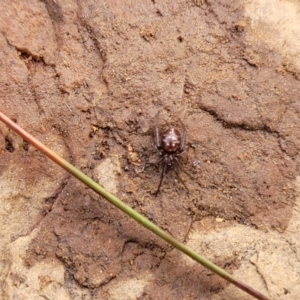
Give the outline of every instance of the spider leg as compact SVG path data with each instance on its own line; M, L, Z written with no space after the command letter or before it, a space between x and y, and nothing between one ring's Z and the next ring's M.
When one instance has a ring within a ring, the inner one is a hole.
M183 131L180 147L180 151L183 152L185 145L186 141L186 137L187 133L186 128L181 120L179 118L179 121L181 125L182 129L183 127Z
M165 162L163 165L163 169L161 175L159 185L155 193L153 194L156 195L157 195L160 189L165 173L166 173L167 165Z
M158 161L155 162L155 164L161 163L164 158L165 157L161 157Z
M187 175L194 181L195 180L193 176L186 171L182 166L180 162L178 161L177 157L175 157L174 162L176 162L177 165L181 171L182 171Z
M189 189L188 188L183 181L180 176L178 171L177 170L175 166L174 168L174 172L175 170L176 175L179 180L187 190L189 193Z
M155 117L155 128L156 144L156 150L157 148L158 152L161 147L161 141L160 136L159 129L158 125L159 117L160 112L158 112Z

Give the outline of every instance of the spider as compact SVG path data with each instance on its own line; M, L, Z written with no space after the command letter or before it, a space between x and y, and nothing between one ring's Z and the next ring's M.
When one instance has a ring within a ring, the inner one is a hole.
M188 191L187 187L179 175L177 167L186 173L181 166L178 159L180 155L184 152L185 145L187 132L185 127L181 120L179 119L180 124L182 128L182 134L178 128L172 127L162 132L161 136L158 125L159 115L159 111L156 116L155 134L156 138L156 148L158 152L162 157L158 162L162 162L162 170L159 184L157 189L154 195L157 195L159 191L165 174L168 168L173 168L179 180Z

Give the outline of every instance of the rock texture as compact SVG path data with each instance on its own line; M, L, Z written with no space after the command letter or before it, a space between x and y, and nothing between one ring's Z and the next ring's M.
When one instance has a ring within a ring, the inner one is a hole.
M233 274L274 299L296 299L300 291L298 237L299 228L300 112L300 3L292 0L177 1L75 1L14 1L2 0L0 10L0 110L48 146L173 236L187 244ZM252 299L247 295L183 256L137 224L71 177L0 122L0 299L173 299ZM184 170L192 176L179 172L189 189L188 193L172 170L167 173L159 195L153 196L160 178L159 157L154 146L154 116L160 111L160 129L179 125L178 118L182 120L188 131L186 150L181 159Z

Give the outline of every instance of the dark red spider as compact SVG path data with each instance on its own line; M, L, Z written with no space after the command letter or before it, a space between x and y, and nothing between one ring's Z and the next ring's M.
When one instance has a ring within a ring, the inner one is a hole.
M159 129L158 125L159 113L157 113L156 118L155 132L156 138L156 148L160 155L162 156L159 162L162 162L162 171L159 184L157 189L154 195L157 195L159 191L165 174L168 168L173 168L179 180L184 186L188 191L187 187L179 175L177 167L185 172L182 168L180 163L178 159L179 157L184 151L185 144L186 140L186 136L187 132L185 127L181 120L179 119L180 124L182 128L182 134L178 128L172 127L166 130L160 135Z

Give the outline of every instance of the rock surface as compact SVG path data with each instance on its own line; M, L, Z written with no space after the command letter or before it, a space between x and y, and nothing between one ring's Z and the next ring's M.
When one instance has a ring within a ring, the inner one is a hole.
M173 236L247 283L274 299L297 299L300 293L299 262L300 196L300 115L300 5L298 1L235 0L215 1L119 1L14 1L2 0L0 10L0 110L48 146ZM89 299L253 299L171 248L70 176L0 122L0 299ZM154 116L160 111L160 129L179 125L179 117L187 128L187 143L180 161L193 180L182 171L182 178L190 190L188 194L172 170L167 173L158 196L153 196L160 178L159 157L154 146Z

